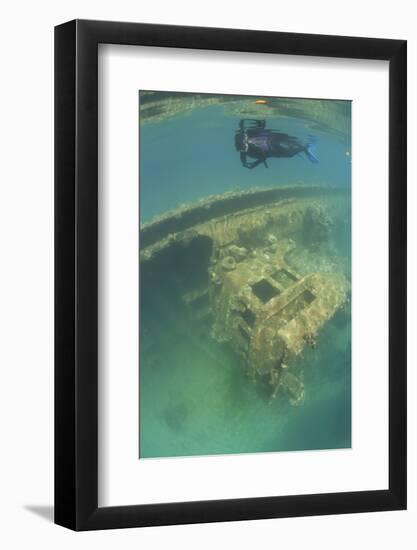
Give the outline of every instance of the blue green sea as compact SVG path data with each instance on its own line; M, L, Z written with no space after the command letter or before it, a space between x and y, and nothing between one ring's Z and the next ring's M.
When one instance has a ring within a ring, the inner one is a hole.
M282 395L271 401L267 384L252 382L247 375L240 356L226 343L221 344L211 337L209 324L190 320L184 309L181 297L186 289L183 274L179 272L176 258L170 255L161 264L161 268L148 274L140 264L140 366L139 389L139 458L146 458L347 448L351 446L351 330L349 313L334 316L320 331L314 349L307 346L303 359L305 394L304 402L294 406ZM299 250L288 259L301 273L308 265L319 271L335 265L350 281L351 167L350 102L279 98L266 98L256 104L258 98L139 92L140 170L140 226L184 204L192 204L210 195L220 195L226 192L297 185L338 187L337 217L328 241L317 251ZM304 144L313 139L318 163L311 163L303 153L290 158L268 158L268 169L262 164L251 170L242 165L234 144L234 135L242 118L265 120L267 127L295 137ZM191 253L185 259L190 279L203 268Z

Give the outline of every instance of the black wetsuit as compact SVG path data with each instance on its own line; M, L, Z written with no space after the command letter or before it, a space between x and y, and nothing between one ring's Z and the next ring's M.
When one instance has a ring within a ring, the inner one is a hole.
M268 168L266 161L269 158L287 158L292 157L302 152L306 153L308 157L312 162L316 161L315 157L311 158L308 146L303 144L296 138L287 134L274 131L265 128L265 120L242 119L239 125L239 129L236 133L235 138L235 147L240 153L240 158L243 166L247 168L253 168L262 163ZM248 122L252 125L249 127L245 127ZM248 157L255 160L249 162Z

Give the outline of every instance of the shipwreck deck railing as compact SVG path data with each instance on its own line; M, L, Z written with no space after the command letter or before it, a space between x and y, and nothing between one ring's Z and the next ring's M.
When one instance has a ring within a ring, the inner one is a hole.
M346 188L342 187L316 185L310 186L297 185L260 189L255 189L245 192L228 192L222 195L210 196L203 200L188 206L181 207L157 217L141 226L140 233L140 246L142 250L171 234L180 232L213 219L247 209L275 203L282 200L294 198L307 198L325 195L329 197L346 193Z

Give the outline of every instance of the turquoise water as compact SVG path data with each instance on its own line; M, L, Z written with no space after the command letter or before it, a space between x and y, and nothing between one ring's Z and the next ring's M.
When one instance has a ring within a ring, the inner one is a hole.
M189 322L180 298L184 285L173 261L168 260L161 272L140 278L140 410L139 457L156 457L347 448L351 446L351 355L350 316L335 316L321 331L315 349L307 349L303 359L306 395L303 404L292 406L285 397L269 400L269 388L262 383L253 384L247 377L240 358L225 344L219 344L210 337L208 325ZM311 117L299 118L284 116L268 118L266 126L295 136L303 142L314 133L319 164L312 164L303 155L287 159L270 159L268 169L261 165L251 171L243 168L234 147L234 133L241 117L231 115L223 105L201 106L174 117L140 124L140 220L141 224L166 211L211 195L233 190L248 190L253 187L269 187L301 183L338 186L343 190L340 201L341 218L331 234L331 241L317 254L316 265L326 265L329 257L350 279L350 189L351 171L349 134L311 127ZM190 266L199 269L190 258ZM294 257L294 266L301 259Z

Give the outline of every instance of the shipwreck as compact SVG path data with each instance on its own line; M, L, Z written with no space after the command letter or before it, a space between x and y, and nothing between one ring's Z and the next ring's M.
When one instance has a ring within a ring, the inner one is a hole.
M185 206L154 219L140 228L140 283L145 292L154 279L165 280L170 292L177 293L178 307L182 307L193 326L199 324L211 338L232 348L240 357L250 380L269 381L271 398L283 393L295 405L303 401L305 392L303 355L306 347L314 347L320 331L336 315L346 315L349 307L350 285L348 270L343 262L337 262L322 250L329 245L335 227L346 220L346 203L341 189L327 186L290 186L230 193L209 197L193 205Z

